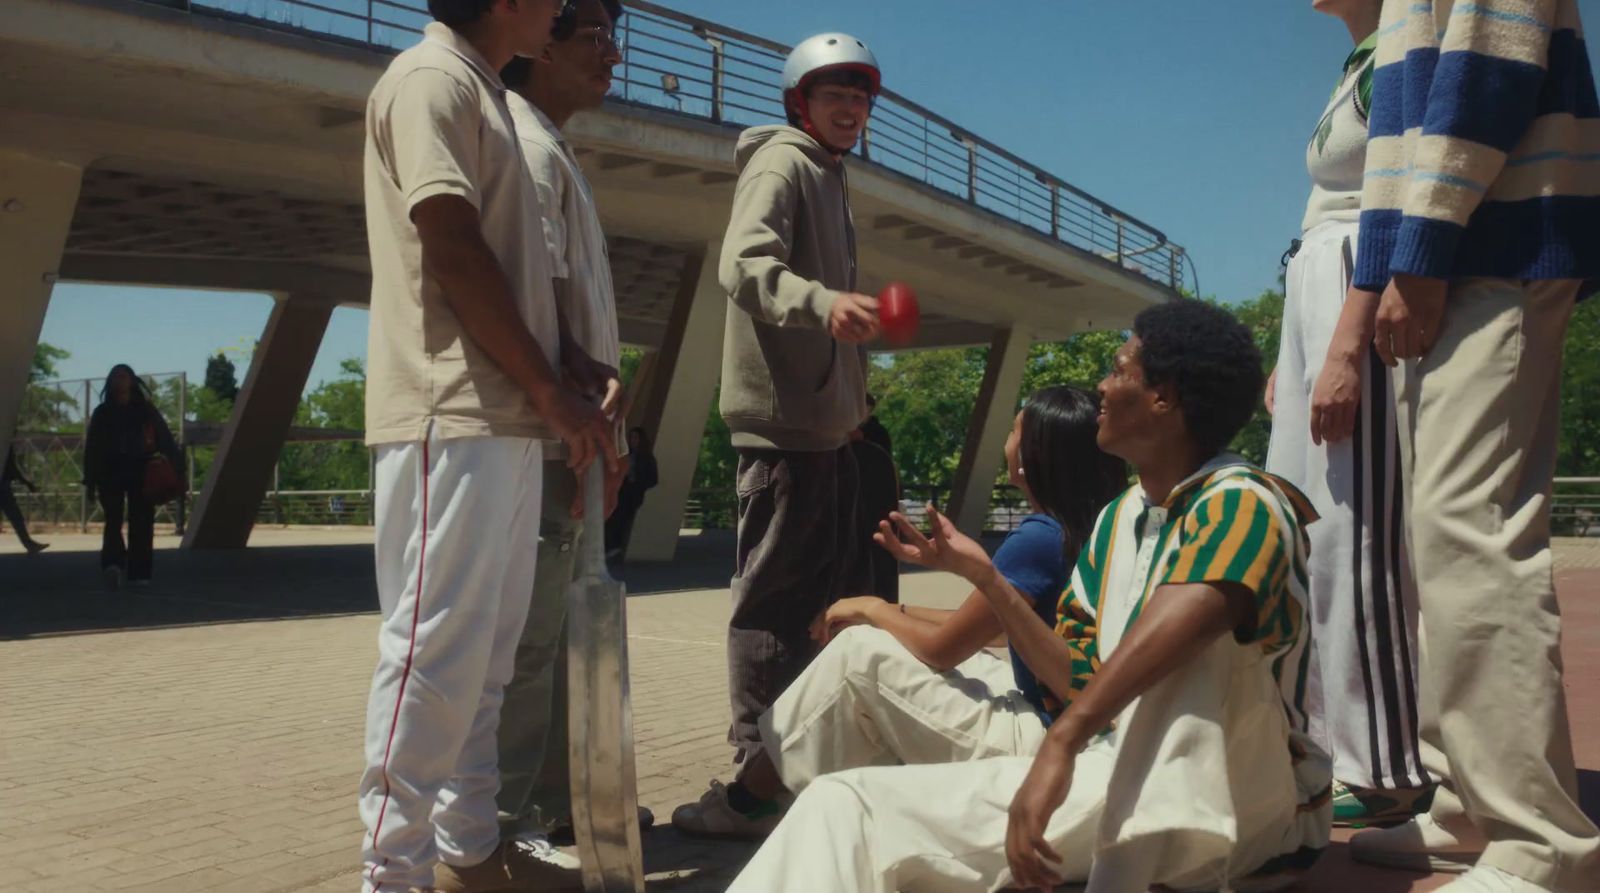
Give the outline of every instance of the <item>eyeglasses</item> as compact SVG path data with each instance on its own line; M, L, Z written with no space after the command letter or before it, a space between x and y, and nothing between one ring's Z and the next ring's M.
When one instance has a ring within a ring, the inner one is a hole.
M623 38L605 27L596 26L596 27L582 29L574 34L574 38L585 35L593 40L598 51L603 54L609 51L613 51L619 55L625 53L625 46Z

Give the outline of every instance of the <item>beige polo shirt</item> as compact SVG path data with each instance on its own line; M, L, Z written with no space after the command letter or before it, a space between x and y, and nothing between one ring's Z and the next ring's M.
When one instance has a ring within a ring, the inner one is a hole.
M541 217L538 196L525 166L503 86L494 70L466 40L441 23L430 23L422 42L397 56L373 89L367 106L364 178L372 280L366 407L366 437L369 445L425 440L431 427L438 437L508 436L553 439L521 389L466 335L444 298L440 284L423 270L421 243L409 213L423 200L436 195L458 195L477 207L485 240L501 265L522 317L554 368L558 359L558 332L551 260L541 229L528 223Z

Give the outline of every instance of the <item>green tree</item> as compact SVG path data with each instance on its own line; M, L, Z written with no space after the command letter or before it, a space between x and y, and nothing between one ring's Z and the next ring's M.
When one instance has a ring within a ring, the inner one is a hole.
M1067 385L1093 391L1110 369L1117 349L1127 340L1127 332L1123 330L1081 332L1063 341L1035 344L1031 350L1021 389L1023 399L1041 389L1061 385Z
M1580 302L1574 310L1568 330L1564 353L1561 401L1561 426L1557 470L1559 476L1600 476L1600 296Z
M207 359L204 379L204 387L217 397L231 406L236 399L239 389L235 364L221 350Z
M869 388L878 398L876 414L893 436L894 458L902 480L911 485L925 485L940 493L947 491L953 480L965 442L966 431L982 381L988 352L987 347L904 352L875 360L869 373Z
M1265 371L1270 373L1277 361L1281 332L1284 296L1281 291L1268 289L1253 299L1234 305L1226 305L1251 332L1261 353ZM1263 405L1258 404L1251 419L1231 444L1231 449L1255 463L1264 464L1266 457L1272 422Z
M37 346L31 362L28 379L16 426L17 432L62 432L83 430L82 409L77 405L82 394L46 384L59 377L59 363L71 357L70 351L41 341Z
M349 431L359 439L286 444L280 457L279 474L280 486L286 490L360 490L368 487L369 451L359 437L363 429L366 377L363 361L351 357L341 362L339 377L324 382L303 397L294 421L295 426Z
M31 364L28 381L34 383L51 380L58 377L59 362L70 358L71 354L65 349L40 341L37 345Z

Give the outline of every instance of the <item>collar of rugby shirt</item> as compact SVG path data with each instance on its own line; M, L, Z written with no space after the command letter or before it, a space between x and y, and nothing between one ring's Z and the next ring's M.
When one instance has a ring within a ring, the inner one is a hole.
M1174 486L1159 507L1170 509L1180 503L1183 498L1198 488L1214 473L1230 466L1250 464L1243 458L1233 453L1220 453L1205 463L1198 469ZM1147 509L1158 505L1152 501L1140 483L1139 488L1139 497Z
M424 39L442 46L460 57L478 72L493 89L504 92L506 89L498 74L477 49L467 39L450 27L440 22L432 22L424 27Z
M1312 523L1320 517L1306 496L1296 487L1285 479L1265 471L1237 454L1224 452L1215 456L1175 486L1160 507L1170 509L1179 505L1185 498L1198 490L1217 472L1236 466L1242 466L1259 476L1270 481L1301 518L1303 525ZM1155 506L1140 485L1139 495L1146 509Z

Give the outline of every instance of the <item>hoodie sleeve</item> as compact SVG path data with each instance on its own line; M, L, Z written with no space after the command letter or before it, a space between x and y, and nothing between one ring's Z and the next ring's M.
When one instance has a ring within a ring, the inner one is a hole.
M738 308L757 319L773 325L818 328L824 327L838 293L793 272L788 265L796 217L801 199L798 188L781 172L772 170L751 171L738 183L729 226L723 244L719 270L720 282Z

